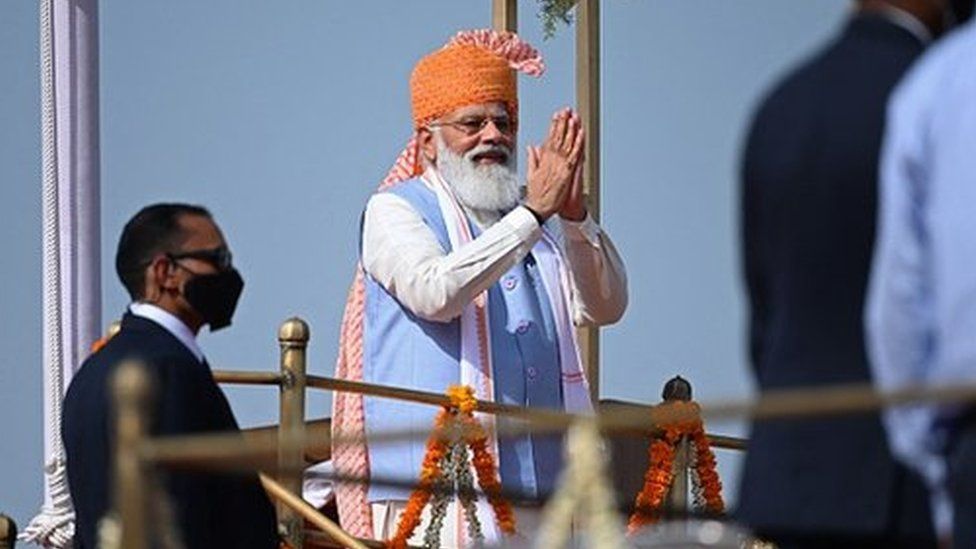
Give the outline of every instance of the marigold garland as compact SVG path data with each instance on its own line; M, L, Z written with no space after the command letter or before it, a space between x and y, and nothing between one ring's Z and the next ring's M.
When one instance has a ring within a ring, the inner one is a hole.
M459 468L467 468L468 452L453 452L456 446L466 444L474 454L470 460L476 471L478 483L486 495L494 511L498 527L506 535L514 534L516 526L514 512L510 504L503 497L497 468L494 458L488 449L488 436L484 428L473 416L477 402L472 388L468 386L450 386L446 393L452 404L441 410L435 420L435 426L428 440L417 489L412 492L405 509L398 522L396 535L386 544L393 549L403 549L421 521L422 510L431 501L433 488L439 484L452 484L465 474ZM478 517L468 516L470 535L480 538L480 527L473 523ZM438 527L442 518L434 515L431 526ZM472 515L473 506L465 504L466 515ZM436 501L438 515L443 513L441 501ZM429 540L439 539L439 535L430 535ZM445 469L456 468L447 475ZM445 459L450 455L458 459Z
M465 420L476 434L468 443L474 454L472 462L477 473L477 479L495 513L497 523L501 531L508 535L514 534L516 530L516 521L512 507L502 494L502 489L494 458L488 450L487 445L487 435L481 425L472 417Z
M694 462L694 468L697 478L699 488L704 500L703 511L714 514L720 514L724 512L724 502L721 494L722 486L717 470L717 464L714 453L711 449L703 428L701 426L691 435L696 454Z
M724 504L721 494L721 483L716 470L716 460L708 442L700 416L700 407L694 402L671 401L658 406L668 408L668 412L672 417L691 418L661 426L662 435L652 441L648 448L649 462L644 478L644 485L635 500L635 509L628 522L628 534L633 534L642 527L656 523L673 479L676 447L683 437L688 437L693 449L693 481L696 485L693 490L696 495L701 494L704 511L713 514L724 513Z

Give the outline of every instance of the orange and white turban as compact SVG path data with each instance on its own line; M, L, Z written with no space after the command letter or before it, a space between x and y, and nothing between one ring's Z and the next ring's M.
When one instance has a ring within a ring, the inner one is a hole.
M481 29L459 32L440 49L422 58L415 67L410 79L411 101L414 131L460 107L497 101L505 103L510 117L517 125L518 107L516 71L535 77L543 75L545 65L538 51L513 33ZM411 138L380 188L422 174L423 168L417 157L417 142Z
M464 106L491 102L504 102L511 116L516 117L518 108L516 70L532 76L540 76L545 69L541 56L536 50L513 33L483 29L459 32L445 46L421 59L414 68L410 83L414 128L418 128L447 113Z

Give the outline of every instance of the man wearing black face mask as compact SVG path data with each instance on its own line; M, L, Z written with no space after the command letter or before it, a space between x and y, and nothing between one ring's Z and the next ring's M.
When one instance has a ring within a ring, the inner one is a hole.
M123 319L120 332L87 360L70 384L64 403L62 434L65 444L70 489L76 512L75 548L96 548L98 523L109 509L111 489L110 452L112 430L109 382L116 366L130 358L145 364L154 382L151 433L156 436L216 431L238 431L238 426L224 394L217 386L195 336L205 323L213 331L229 325L244 283L233 266L226 241L206 209L182 204L157 204L143 209L127 223L119 241L115 267L133 302ZM172 504L176 529L185 548L239 547L244 548L272 548L278 545L274 512L255 475L227 476L205 473L170 472L163 480Z

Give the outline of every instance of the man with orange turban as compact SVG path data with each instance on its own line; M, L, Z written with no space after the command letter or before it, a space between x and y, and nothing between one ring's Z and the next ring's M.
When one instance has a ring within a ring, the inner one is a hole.
M587 213L581 188L584 136L579 117L568 108L554 114L545 142L527 148L528 166L524 194L515 169L515 147L518 118L516 71L538 76L544 69L539 54L513 34L485 30L463 32L416 64L410 83L415 134L376 194L369 200L363 219L360 261L343 322L337 377L442 393L453 383L472 386L478 398L522 406L584 412L592 409L573 328L578 325L603 325L618 321L627 306L625 268L611 241ZM336 436L365 435L366 445L336 444L332 456L339 475L376 478L372 485L341 485L336 489L342 525L357 536L389 539L410 492L379 480L416 481L425 451L424 439L393 443L373 439L379 432L431 430L436 408L337 392L334 402L333 429ZM561 462L561 436L522 435L491 440L504 490L540 502L552 493ZM445 546L463 545L466 528L458 512L449 511L441 539ZM477 512L487 539L498 539L489 507ZM521 532L532 531L530 514L517 512Z

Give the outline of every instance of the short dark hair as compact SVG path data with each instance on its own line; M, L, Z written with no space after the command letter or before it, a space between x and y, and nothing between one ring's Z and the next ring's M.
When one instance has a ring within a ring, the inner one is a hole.
M119 241L116 254L116 271L121 281L133 300L141 299L144 295L145 269L149 263L159 253L176 252L186 237L185 233L180 223L182 217L190 215L202 216L213 219L210 213L205 207L179 203L160 203L145 207L126 223Z

